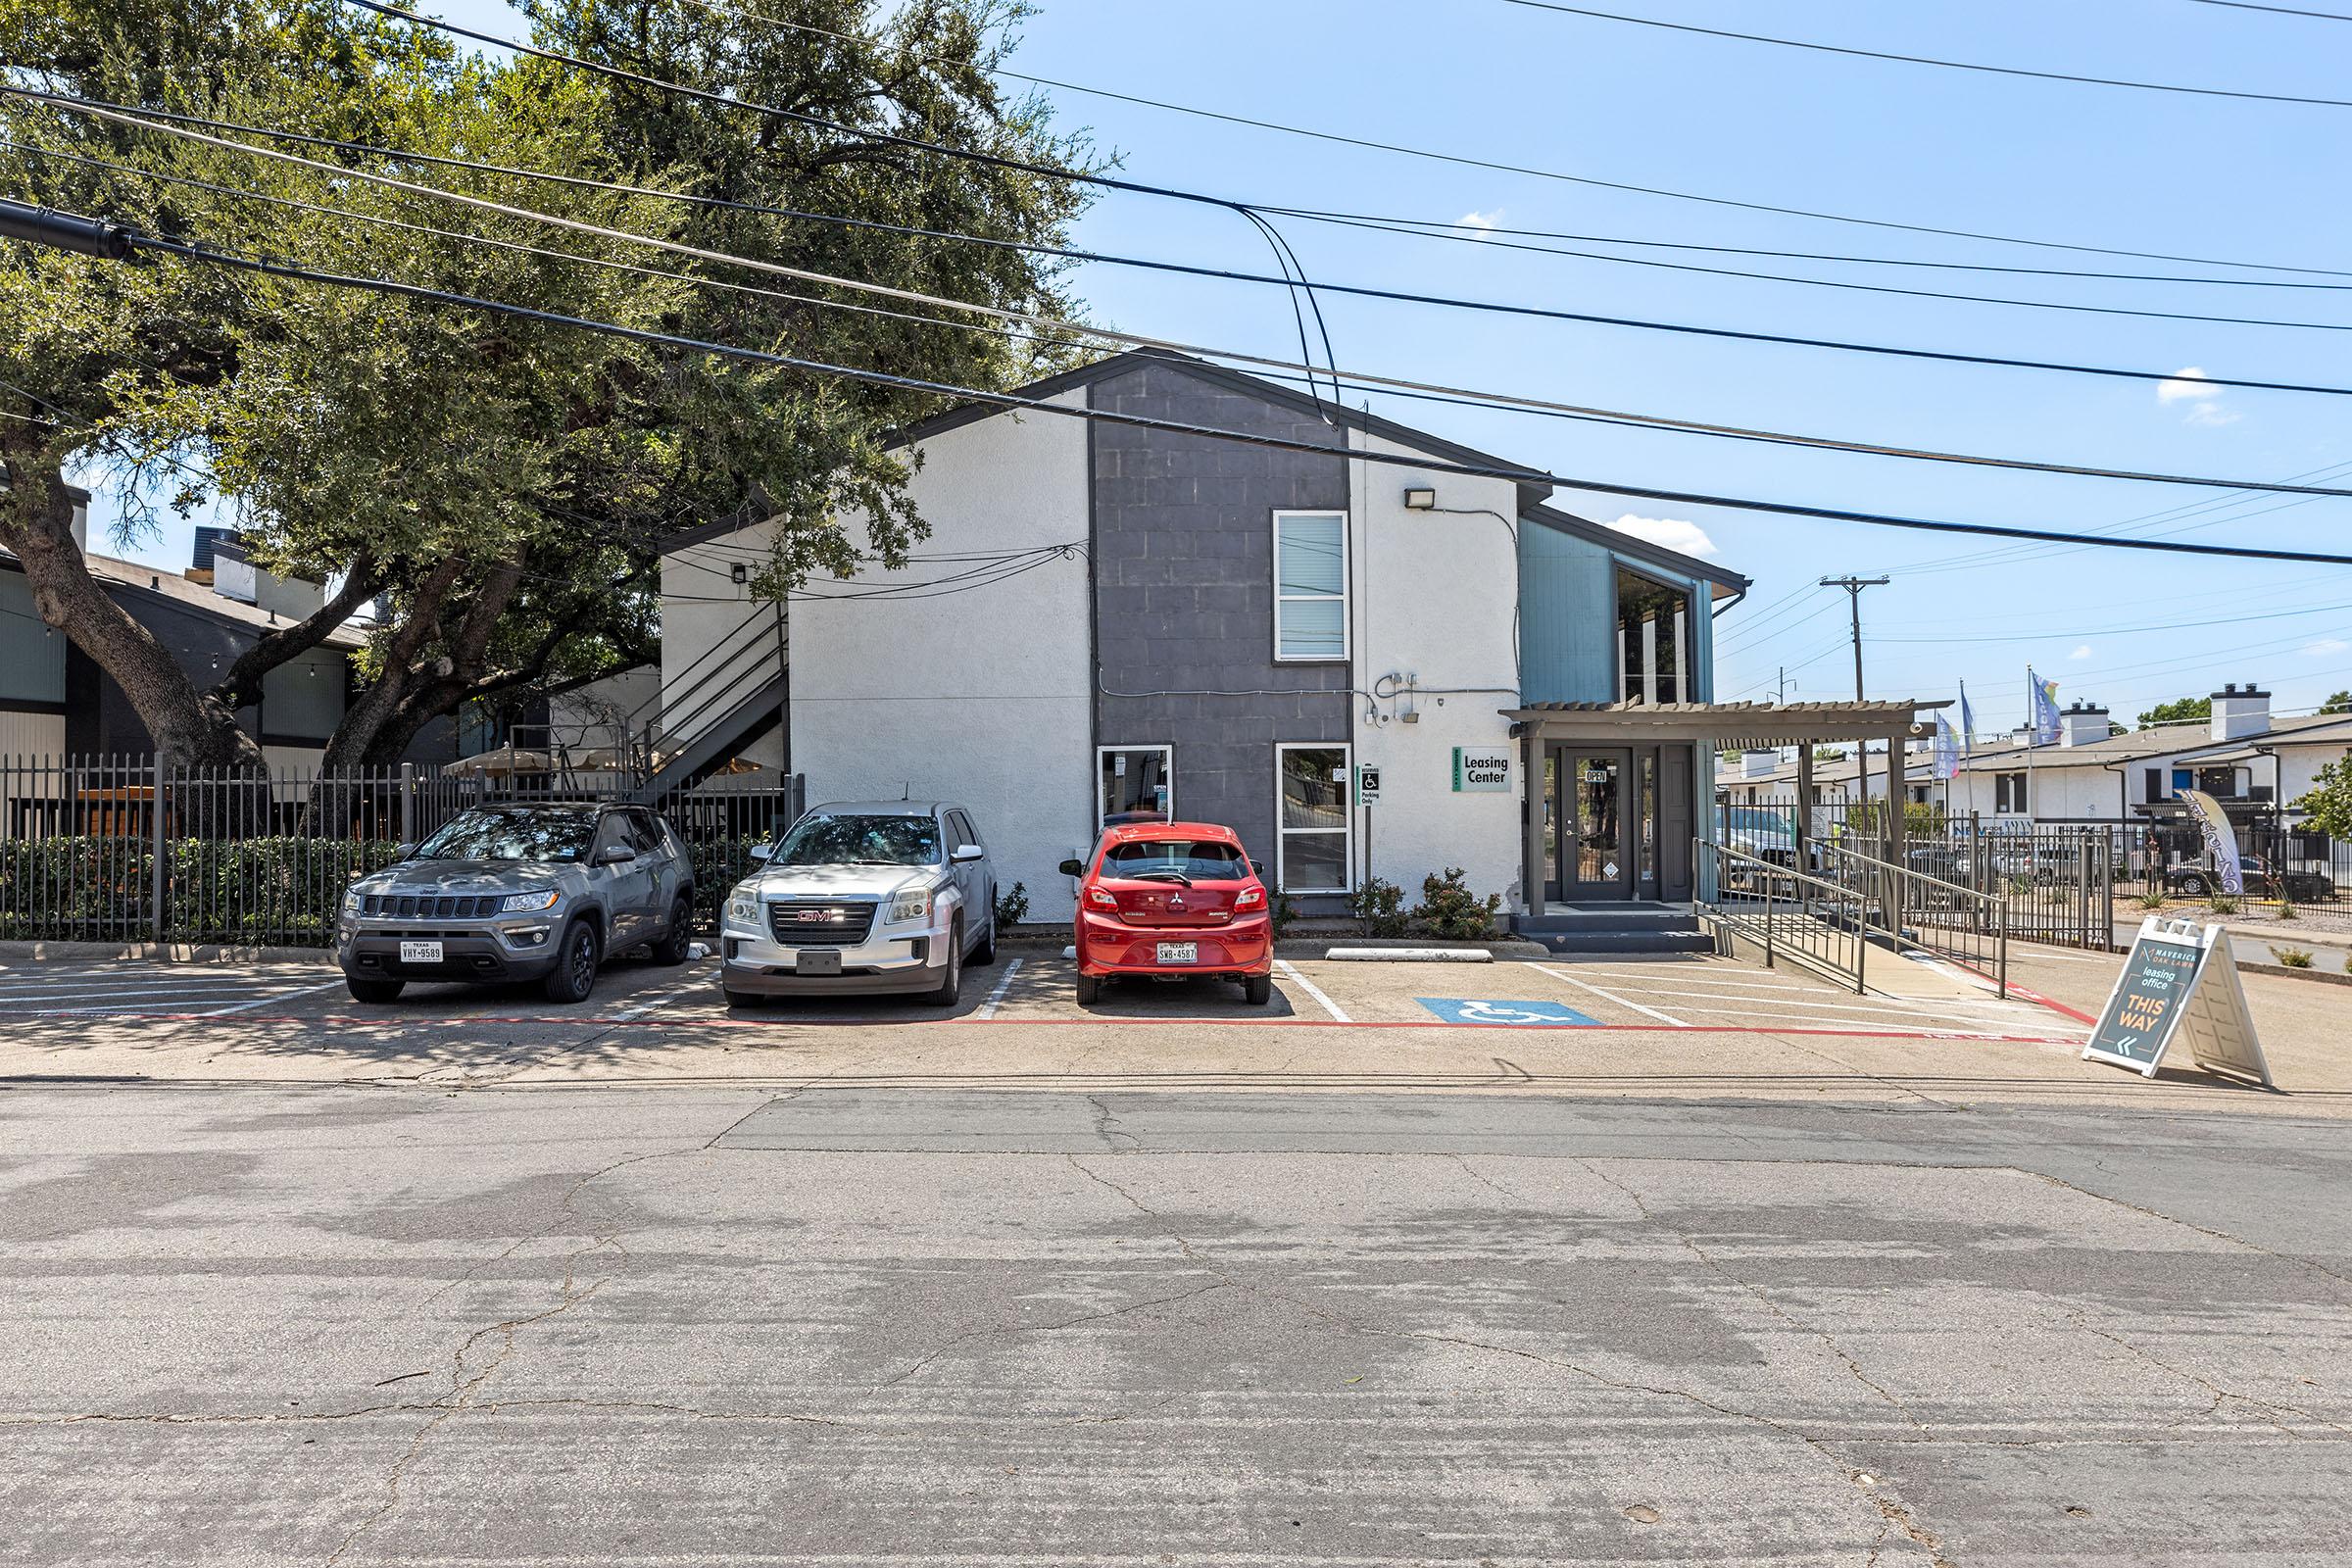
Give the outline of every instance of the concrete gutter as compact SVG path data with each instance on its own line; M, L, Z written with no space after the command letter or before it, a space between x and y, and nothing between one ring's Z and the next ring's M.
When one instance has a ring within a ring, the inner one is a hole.
M210 964L298 962L332 966L335 962L330 949L308 947L275 947L140 942L120 942L0 941L0 962L142 960L170 964Z

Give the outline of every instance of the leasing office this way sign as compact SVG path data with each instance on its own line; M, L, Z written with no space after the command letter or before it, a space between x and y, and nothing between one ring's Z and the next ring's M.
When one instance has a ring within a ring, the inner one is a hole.
M2112 1062L2153 1077L2169 1046L2178 1040L2186 1045L2199 1065L2259 1078L2266 1088L2274 1084L2250 1017L2226 928L2151 916L2144 920L2083 1054L2085 1058Z

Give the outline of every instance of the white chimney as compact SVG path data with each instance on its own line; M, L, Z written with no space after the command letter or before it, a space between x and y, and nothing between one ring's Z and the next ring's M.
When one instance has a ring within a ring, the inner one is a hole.
M2084 703L2074 703L2061 713L2060 746L2071 747L2089 744L2110 738L2110 710L2103 707Z
M2230 682L2223 690L2212 694L2210 735L2214 742L2232 740L2268 730L2271 726L2270 704L2271 694L2248 683L2243 687Z
M1781 760L1779 751L1772 749L1750 749L1742 752L1740 776L1743 781L1760 779L1770 775L1779 767Z

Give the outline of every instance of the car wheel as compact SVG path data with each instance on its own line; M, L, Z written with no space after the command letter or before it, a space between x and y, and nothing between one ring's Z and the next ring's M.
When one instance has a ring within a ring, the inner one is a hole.
M347 975L347 988L352 998L361 1004L379 1004L392 1003L400 997L406 984L400 979L368 978Z
M997 939L996 920L992 909L985 931L980 942L973 952L970 962L978 966L989 966L997 960Z
M545 979L543 989L548 1001L564 1004L574 1004L586 1000L592 992L600 956L600 945L595 929L588 922L575 920L564 930L557 966Z
M1075 1000L1080 1006L1091 1006L1100 1000L1102 983L1099 977L1081 974L1075 980Z
M691 906L686 897L681 894L671 905L668 924L662 939L651 945L651 954L658 963L673 966L685 962L690 950L692 931Z
M947 946L947 959L944 976L938 988L926 995L924 1000L932 1005L951 1008L958 1002L960 989L962 965L963 930L959 914L952 927Z
M1269 1004L1273 993L1273 988L1270 976L1249 976L1243 982L1245 1000L1248 1004L1261 1006Z
M2191 875L2182 878L2180 885L2183 893L2190 897L2206 897L2209 893L2212 885L2201 875Z

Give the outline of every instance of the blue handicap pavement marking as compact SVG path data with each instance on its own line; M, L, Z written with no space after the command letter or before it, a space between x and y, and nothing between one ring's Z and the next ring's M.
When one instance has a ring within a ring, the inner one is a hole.
M1489 1001L1417 997L1418 1004L1448 1023L1531 1026L1598 1026L1598 1020L1553 1001Z

